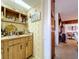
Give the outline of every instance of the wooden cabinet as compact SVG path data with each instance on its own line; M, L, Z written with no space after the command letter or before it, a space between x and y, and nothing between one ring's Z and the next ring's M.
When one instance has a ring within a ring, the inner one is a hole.
M28 37L27 37L25 45L26 51L26 58L28 58L29 54L29 53L28 49L29 51L28 44Z
M1 40L1 59L3 59L3 42Z
M6 41L1 41L1 49L2 55L2 59L9 59L8 56L9 56L8 53L8 40L4 40ZM4 46L5 46L5 47L4 48Z
M20 57L20 59L21 59L20 53L19 49L20 50L19 46L20 48L20 44L18 44L10 47L9 48L9 52L8 50L9 55L9 59L19 59L19 55Z
M21 57L22 51L22 45L20 39L21 38L17 39L9 40L9 47L7 48L9 48L8 52L9 56L9 59L22 59L22 55ZM19 56L20 56L20 57L19 58Z
M31 56L33 52L32 48L33 50L33 45L32 47L33 44L32 37L29 37L28 41L29 39L28 44L28 46L29 56Z
M21 56L22 58L20 59L26 59L26 54L25 51L26 53L26 49L25 45L26 41L24 41L28 38L25 37L23 38L21 38L21 46L20 44Z
M28 39L28 42L26 42L26 58L27 58L33 55L33 43L32 36L30 37L29 35L27 39ZM26 39L26 41L27 41L27 40Z
M26 37L18 38L14 39L10 39L6 40L8 39L1 41L2 46L1 47L1 52L4 52L2 53L1 53L3 57L1 58L4 59L25 59L30 56L32 55L33 47L32 49L33 45L32 42L32 38L29 38L33 36L28 36Z

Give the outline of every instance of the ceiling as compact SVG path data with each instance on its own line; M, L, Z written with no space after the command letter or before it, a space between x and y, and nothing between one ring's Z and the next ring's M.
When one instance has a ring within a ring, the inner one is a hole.
M10 0L2 0L1 3L3 5L5 5L11 8L16 9L18 10L27 12L28 10L15 3Z
M17 9L23 11L28 12L29 10L13 2L15 0L2 0L2 2L1 0L2 4L9 6L9 7ZM23 0L26 4L30 5L32 8L36 7L40 7L41 3L41 0Z
M41 0L22 0L33 8L34 7L40 7L41 3Z
M55 11L59 13L60 13L62 21L70 20L79 19L77 18L78 16L78 0L55 0Z

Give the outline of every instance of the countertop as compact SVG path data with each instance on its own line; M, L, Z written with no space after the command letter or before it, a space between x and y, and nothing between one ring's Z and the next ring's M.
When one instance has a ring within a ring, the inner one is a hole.
M1 40L11 39L24 37L32 35L32 33L28 33L28 34L19 35L15 35L9 36L1 37Z

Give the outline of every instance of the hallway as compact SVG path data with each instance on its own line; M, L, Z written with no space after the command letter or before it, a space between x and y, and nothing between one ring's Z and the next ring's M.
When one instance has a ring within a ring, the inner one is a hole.
M56 58L54 59L78 59L77 52L78 54L77 47L77 42L74 40L73 40L69 39L71 40L67 39L67 43L60 43L58 47L54 48L56 49Z

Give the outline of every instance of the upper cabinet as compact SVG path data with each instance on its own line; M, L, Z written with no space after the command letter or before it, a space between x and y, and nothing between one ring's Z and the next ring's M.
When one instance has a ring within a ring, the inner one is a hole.
M1 17L2 19L1 20L6 22L10 22L8 21L15 23L22 24L26 24L28 19L27 20L27 15L25 15L19 12L17 12L13 10L3 7L1 7Z

